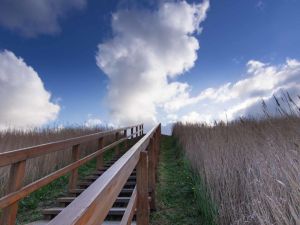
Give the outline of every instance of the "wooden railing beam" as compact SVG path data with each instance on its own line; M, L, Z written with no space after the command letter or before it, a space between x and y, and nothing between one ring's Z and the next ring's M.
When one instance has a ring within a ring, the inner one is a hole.
M115 148L115 153L116 155L120 155L120 147L118 144ZM119 135L118 131L115 135L115 141L118 141L119 139Z
M118 132L120 132L126 129L133 128L137 126L129 126L131 127L122 128L114 130L96 133L78 137L68 139L39 145L16 150L0 153L0 167L10 165L17 162L44 155L54 152L67 149L72 146L93 140L97 139L98 138L113 135Z
M78 169L76 168L72 170L71 173L69 180L69 190L75 189L77 184L78 176ZM72 162L77 162L79 160L80 156L79 145L76 145L72 147Z
M149 225L149 211L148 190L148 156L146 151L142 151L140 154L140 158L137 167L137 211L136 215L137 225Z
M124 138L126 138L126 140L124 144L125 146L126 151L128 148L128 144L127 133L127 129L125 129L124 132Z
M100 154L96 159L96 169L99 170L103 169L104 165L103 154ZM99 138L98 141L98 150L103 148L104 146L104 138L102 137L103 138Z
M8 193L11 193L18 190L22 187L22 184L24 179L25 171L26 161L21 161L11 165L9 178L8 185ZM18 209L18 201L5 208L4 207L1 223L3 225L14 225L16 221L16 217Z
M108 150L114 147L118 144L124 141L126 139L120 139L120 140L104 147L104 148L97 151L81 159L76 162L70 164L38 180L23 187L19 190L11 193L5 196L0 199L0 208L3 208L8 206L12 204L20 199L25 197L34 191L48 184L58 178L66 174L76 168L77 168Z
M154 138L151 138L150 141L148 149L149 155L148 153L149 161L148 178L149 178L148 182L149 188L149 193L151 197L150 205L150 209L152 210L156 210L156 201L155 203L156 195L155 196L156 188L156 170L155 165L156 159L154 142Z

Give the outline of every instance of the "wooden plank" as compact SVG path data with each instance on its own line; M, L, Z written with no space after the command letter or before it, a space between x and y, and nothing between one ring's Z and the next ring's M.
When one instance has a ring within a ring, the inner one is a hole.
M137 225L149 225L149 211L148 190L148 156L146 151L142 151L140 154L140 158L137 167L137 210L136 215Z
M77 168L82 165L99 155L108 150L114 147L115 145L120 143L126 139L120 139L120 140L104 147L104 148L97 151L81 159L76 162L72 163L67 166L60 169L38 180L23 187L19 190L11 193L5 196L0 199L0 208L3 208L8 206L21 199L25 197L34 191L48 184L54 180L62 176L76 168Z
M127 150L128 146L127 132L127 129L125 129L124 132L124 136L127 140L125 142L125 150Z
M155 163L156 159L154 143L154 139L152 138L150 139L149 148L149 166L148 175L149 181L148 179L149 191L151 197L150 206L151 211L152 210L156 210L155 196L156 188L156 178Z
M68 185L69 190L72 189L74 189L76 187L78 178L78 169L76 168L72 170L71 173L69 180L69 187ZM80 156L79 145L76 145L72 147L72 162L76 162L78 161Z
M11 165L9 178L8 187L8 193L10 193L16 191L21 188L23 182L25 171L26 161L21 161ZM18 209L18 202L13 202L15 203L3 209L3 215L1 220L1 224L4 225L14 225L16 221L16 217Z
M97 158L96 165L96 169L100 170L101 168L102 170L104 165L103 154L100 154ZM102 149L104 146L104 138L102 137L98 139L98 149Z
M54 142L52 142L40 145L29 147L11 151L0 153L0 167L1 167L15 163L27 159L36 157L61 150L64 150L74 145L81 144L81 143L97 139L98 138L107 136L112 135L125 129L125 128L122 128L110 131L100 132L88 135L72 138ZM131 127L126 127L126 129L128 129L136 126L129 126Z
M137 197L136 199L137 194L137 190L136 187L135 187L131 197L124 214L120 223L120 225L130 225L132 221L134 215L136 211Z
M119 145L116 145L115 149L115 153L116 155L120 155L120 149ZM115 135L115 141L118 141L119 137L119 133L117 132Z
M95 225L103 222L106 216L130 175L136 166L139 159L140 152L146 149L149 143L149 139L157 128L155 126L149 133L142 138L131 148L114 164L101 176L72 202L48 224L51 225L77 225L82 224L91 225ZM147 181L145 187L149 186Z

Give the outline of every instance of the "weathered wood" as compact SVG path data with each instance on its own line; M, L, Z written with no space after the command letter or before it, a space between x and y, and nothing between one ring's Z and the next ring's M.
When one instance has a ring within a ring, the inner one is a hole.
M124 185L127 181L130 175L136 166L139 160L141 151L145 150L149 143L150 138L153 136L154 132L157 127L155 127L146 135L142 138L130 149L114 164L83 192L49 223L49 225L80 225L78 224L94 225L102 223ZM146 201L148 201L148 193L147 189L148 185L148 181L145 181L146 191ZM143 173L147 178L147 171Z
M97 170L103 169L104 164L103 155L104 154L100 154L97 158L96 165ZM103 138L99 138L98 141L98 150L102 149L104 146L104 138L102 137Z
M21 188L23 182L25 171L26 161L21 161L11 165L9 178L8 187L8 193L10 193L16 191ZM4 225L14 225L16 221L16 217L18 209L18 202L14 202L14 204L12 204L4 209L3 212L1 224Z
M124 137L127 139L124 144L125 146L125 150L127 150L128 146L127 132L127 129L125 129L124 132Z
M137 191L136 187L135 187L131 197L124 214L120 223L120 225L130 225L132 222L133 217L136 211L137 198Z
M69 178L69 190L74 189L76 186L78 178L78 169L76 168L71 171L71 174ZM79 160L80 156L79 145L76 145L72 147L72 162L77 162Z
M134 134L134 128L132 126L131 130L131 134L130 145L132 145L134 137L133 132Z
M116 155L120 155L120 146L118 145L116 145L115 149L115 153ZM115 140L118 141L119 137L119 133L117 132L115 135Z
M137 217L138 225L148 225L149 219L148 184L150 189L153 190L151 183L148 179L152 174L148 170L148 165L146 147L157 146L160 137L158 132L160 125L152 129L132 147L115 163L84 191L80 195L53 220L49 224L62 225L72 225L77 224L98 225L102 223L120 192L128 181L137 164L137 183L136 200L129 203L124 215L131 222L136 206L142 206ZM75 190L78 175L77 168L95 157L99 158L107 150L119 146L119 144L125 141L125 145L128 140L143 135L143 125L138 125L133 127L123 128L117 130L111 131L110 135L114 133L117 141L107 146L103 147L103 136L93 136L93 139L98 139L98 150L91 154L80 159L79 154L79 147L78 139L67 142L68 146L73 142L72 158L73 162L67 166L56 171L22 188L22 180L25 174L21 175L20 184L17 189L11 190L9 194L0 199L0 208L5 208L4 212L16 204L15 213L11 214L14 221L17 211L17 202L22 198L34 191L67 173L72 171L69 186L70 190ZM24 159L35 157L35 155L44 155L39 151L45 147L38 146L20 150L21 154L29 153L21 156L26 158ZM50 143L51 151L45 149L45 154L55 151L54 147L57 143ZM24 167L23 174L25 169L25 160L21 160L21 162L17 161L14 165L24 162ZM124 137L118 140L120 132L124 132ZM131 134L127 137L127 129L131 129ZM92 136L87 136L80 140L88 140ZM0 168L1 166L2 158L3 154L0 154ZM3 224L15 224L6 222ZM149 157L156 158L150 154ZM97 159L97 169L99 164ZM152 145L150 142L157 143ZM9 156L5 153L4 157ZM67 144L63 141L63 145Z
M23 187L19 190L11 193L5 196L0 199L0 208L3 208L8 206L21 199L25 197L34 191L48 184L58 178L62 176L76 168L77 168L82 165L99 155L112 148L116 146L115 145L120 143L126 139L120 139L120 140L104 147L104 148L97 151L81 159L76 162L70 164L38 180Z
M156 190L156 172L155 163L156 159L154 143L154 139L152 138L150 139L149 148L149 152L148 157L149 155L149 160L148 179L149 191L151 198L150 205L150 209L152 210L156 210L155 196Z
M60 141L53 142L26 148L0 153L0 167L1 167L15 163L24 160L36 157L61 150L64 150L75 145L94 140L98 138L107 136L112 135L125 129L125 128L119 128L121 129L112 130L110 131L100 132L92 134L64 140ZM127 129L135 127L136 126L129 126L131 127L126 127L126 130Z
M140 154L140 158L137 167L137 214L136 212L137 225L148 225L149 223L149 211L148 190L148 156L146 151L142 151Z

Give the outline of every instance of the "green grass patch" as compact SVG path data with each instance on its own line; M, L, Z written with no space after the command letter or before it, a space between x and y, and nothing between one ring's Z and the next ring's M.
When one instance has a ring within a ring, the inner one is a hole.
M159 167L159 182L157 186L157 203L158 207L156 212L151 213L151 225L157 225L215 225L214 219L216 218L216 208L207 195L201 179L192 170L189 163L185 158L182 150L173 137L162 136L161 151Z

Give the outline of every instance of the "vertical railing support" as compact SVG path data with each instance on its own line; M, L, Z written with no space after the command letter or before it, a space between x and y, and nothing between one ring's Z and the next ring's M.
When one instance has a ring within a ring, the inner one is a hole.
M120 144L116 145L115 149L115 153L116 155L120 155L120 149L119 145ZM115 141L118 141L119 139L119 133L118 131L115 135Z
M103 169L104 165L103 156L103 154L101 154L97 157L96 162L96 166L97 170L99 170ZM102 137L98 139L98 150L103 148L104 146L104 138Z
M149 193L151 197L150 205L150 209L152 210L156 210L155 194L156 190L156 170L155 165L156 159L154 141L153 136L150 140L149 147L148 145L149 162L148 166L149 166L148 172L148 176L149 180L148 181L149 188Z
M77 168L71 171L71 175L69 179L69 190L75 189L76 187L78 176L78 170ZM72 162L77 162L75 161L79 160L80 155L79 148L79 143L78 145L74 145L72 148Z
M137 211L136 215L137 225L148 225L149 223L149 212L148 191L148 156L146 151L142 151L140 154L140 158L137 167Z
M138 129L139 126L136 126L136 137L138 137L139 136Z
M134 136L133 137L134 129L132 126L131 131L131 135L130 146L132 146L134 141L133 142Z
M128 139L126 139L124 144L125 146L125 151L127 151L128 147ZM127 138L127 129L125 129L124 132L124 138Z
M8 193L10 193L19 190L22 186L23 181L25 173L26 160L11 164L9 179L8 184ZM18 209L18 201L3 209L3 213L1 223L3 225L14 225L16 222L16 217Z

